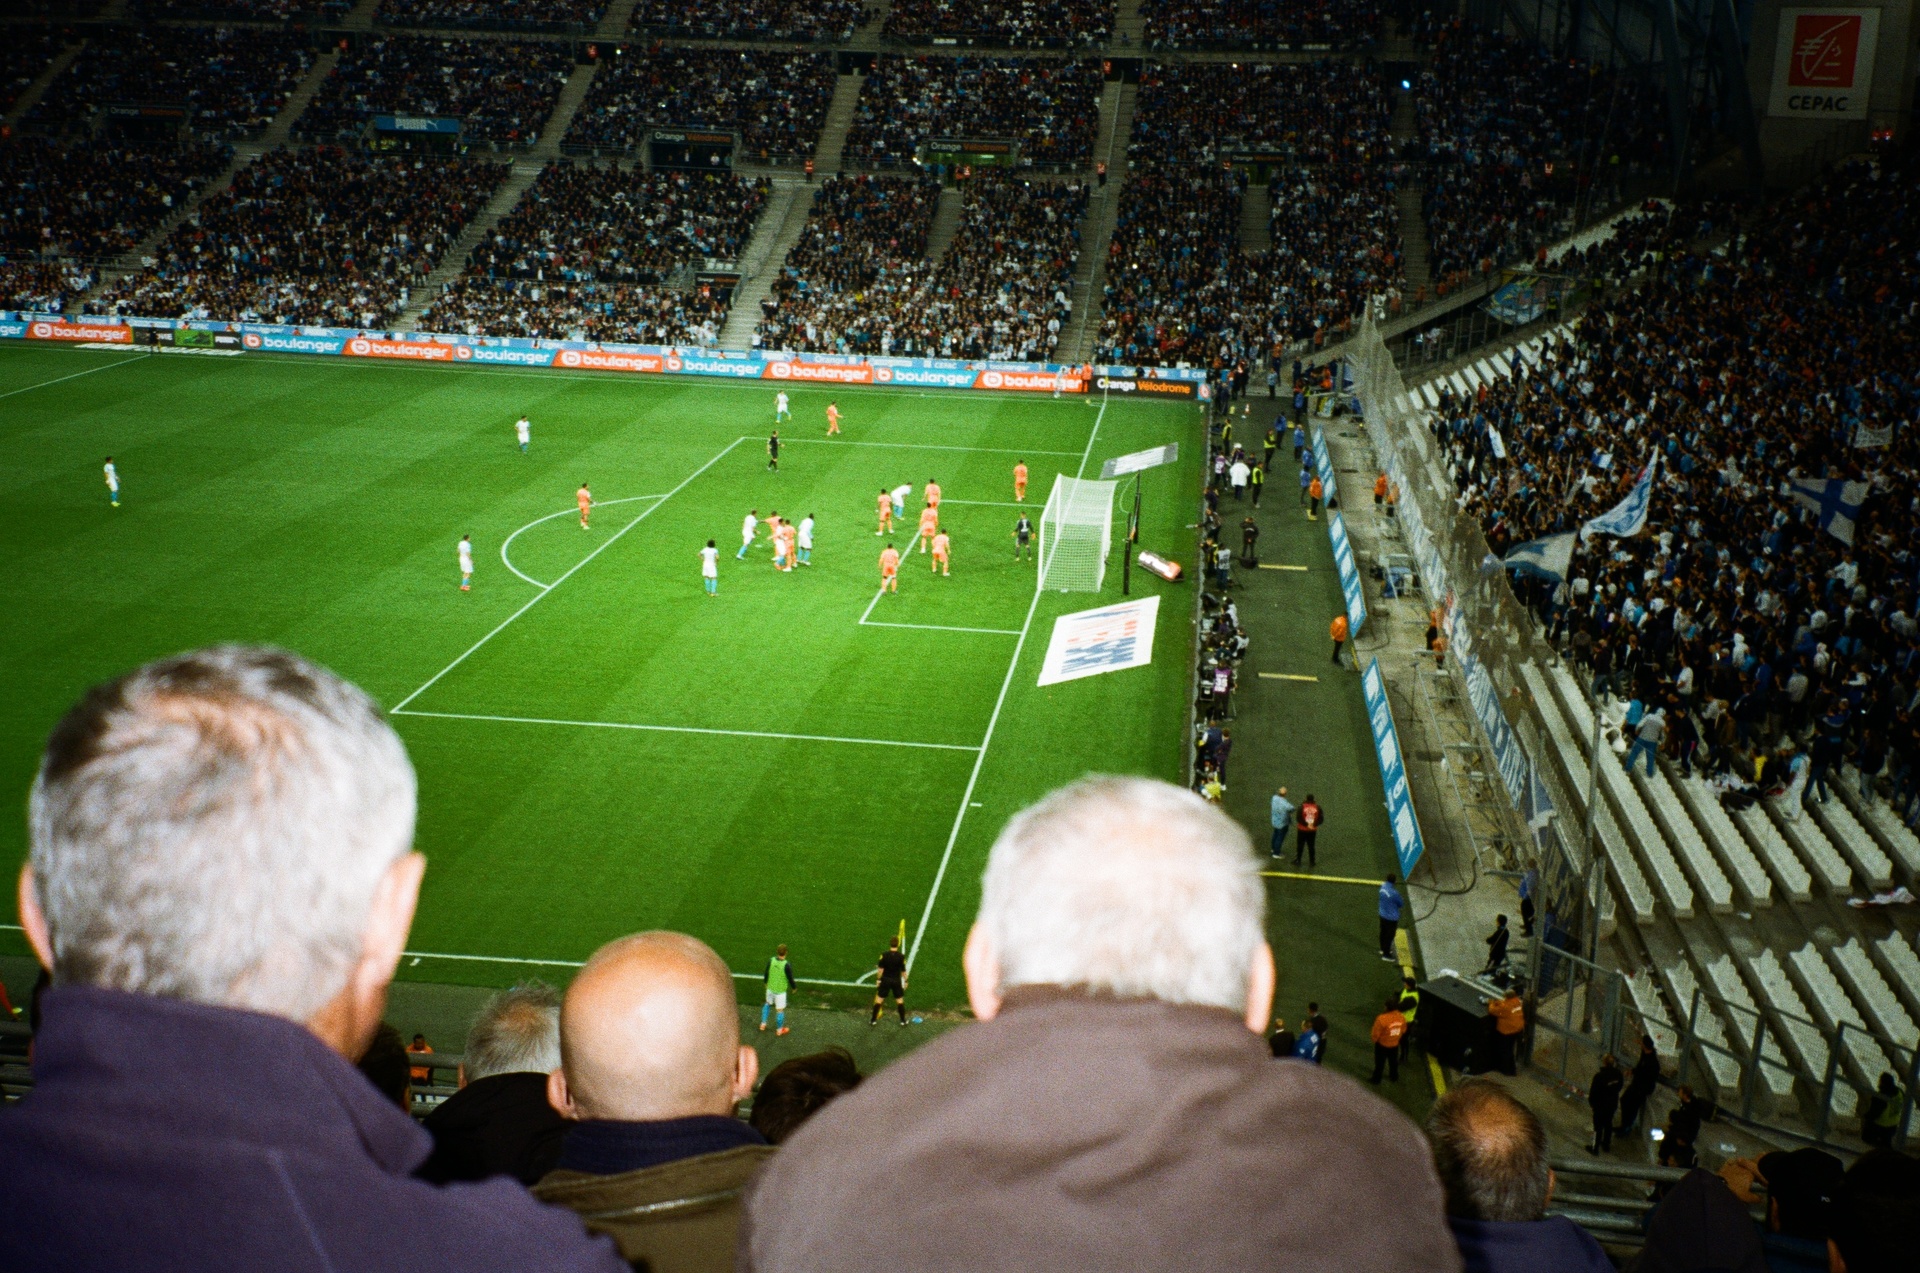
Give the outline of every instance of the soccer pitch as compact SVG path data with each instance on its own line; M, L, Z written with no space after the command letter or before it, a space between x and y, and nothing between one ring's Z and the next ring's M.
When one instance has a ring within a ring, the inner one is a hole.
M0 350L1 586L9 602L0 655L9 689L0 753L11 790L24 793L49 727L86 686L159 655L222 640L277 643L336 669L387 705L421 775L420 847L430 864L403 977L497 985L534 973L559 978L606 939L643 928L679 928L710 942L753 989L775 943L787 942L804 987L838 983L849 996L904 919L919 1007L963 1001L959 960L987 847L1010 814L1049 789L1088 771L1182 775L1194 587L1134 572L1134 596L1165 593L1152 666L1041 688L1035 685L1054 617L1120 598L1117 547L1103 594L1035 593L1035 566L1014 560L1012 466L1025 460L1035 523L1056 474L1097 476L1104 458L1177 440L1182 463L1144 473L1142 546L1190 560L1202 417L1193 404L793 386L778 473L766 466L775 388L767 384L388 365L345 359L169 357L11 346ZM747 509L817 518L812 566L776 573L764 531L744 562L734 559ZM904 482L916 488L893 538L905 555L897 595L878 596L875 495ZM927 479L943 487L942 524L953 538L953 576L936 577L912 537ZM704 596L698 551L710 537L721 549L718 599ZM0 864L17 871L25 834L17 812L0 831ZM454 545L467 532L475 545L474 591L460 592ZM109 507L100 464L111 453L123 481L122 508ZM583 479L598 502L584 532L573 507ZM531 452L517 449L513 420L532 417ZM844 434L826 437L828 401L838 401Z

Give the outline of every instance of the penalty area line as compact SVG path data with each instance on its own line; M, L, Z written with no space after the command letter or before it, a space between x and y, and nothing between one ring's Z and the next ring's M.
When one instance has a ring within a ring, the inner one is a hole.
M865 447L899 449L933 449L951 451L1025 455L1068 456L1079 454L1068 451L1038 450L920 443L861 441L822 438L782 438L782 445L803 444L831 445L838 447Z
M402 700L391 710L396 712L404 708L461 664L572 576L650 515L669 499L723 459L745 439L737 438L718 453L620 529L538 593Z
M786 732L740 730L626 722L589 721L553 718L533 718L505 715L394 709L388 715L466 721L651 732L756 738L783 741L799 741L973 752L980 749L970 745L902 740L833 736Z
M550 967L581 968L585 961L523 957L511 957L408 950L402 956L417 963L421 959ZM865 985L865 980L836 980L809 978L803 984L859 988ZM734 980L761 980L760 974L730 972Z
M910 974L923 940L966 816L973 803L973 798L986 757L1013 680L1018 670L1025 643L1043 592L1037 580L1035 590L1019 635L957 812L931 888L907 955L906 966ZM1086 445L1081 454L1078 476L1083 474L1098 434L1108 403L1102 401Z

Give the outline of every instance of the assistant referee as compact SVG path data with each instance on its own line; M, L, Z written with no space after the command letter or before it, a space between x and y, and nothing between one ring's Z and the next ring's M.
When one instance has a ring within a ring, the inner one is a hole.
M888 995L894 998L901 1026L907 1026L909 1022L905 1005L906 981L906 961L900 950L900 939L896 937L891 939L888 950L881 955L877 963L878 980L869 1025L876 1026Z

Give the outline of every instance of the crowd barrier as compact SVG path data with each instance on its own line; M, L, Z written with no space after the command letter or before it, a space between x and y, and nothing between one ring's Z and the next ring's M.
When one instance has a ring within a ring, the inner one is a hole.
M1195 369L1172 369L775 352L519 338L492 338L269 324L132 318L94 319L0 311L0 338L86 345L202 348L235 353L266 353L365 358L428 363L500 365L559 370L716 377L822 384L952 388L994 392L1033 392L1203 400L1206 372Z

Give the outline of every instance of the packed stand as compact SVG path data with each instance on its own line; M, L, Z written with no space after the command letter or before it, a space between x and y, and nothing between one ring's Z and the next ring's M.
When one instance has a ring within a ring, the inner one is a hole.
M965 39L984 44L1023 48L1074 48L1104 45L1111 35L1116 8L1111 0L896 0L881 31L884 36L907 42L925 42L937 39Z
M201 19L249 21L337 22L349 15L356 0L135 0L135 9L141 17L167 19Z
M1371 295L1400 287L1400 251L1391 172L1385 168L1390 97L1378 73L1332 64L1236 66L1198 63L1150 67L1143 73L1129 155L1130 169L1110 246L1097 355L1106 361L1139 366L1226 366L1267 355L1299 339L1322 343L1356 319ZM1290 157L1271 180L1273 247L1248 253L1239 246L1246 170L1228 170L1223 163L1238 151Z
M633 13L632 28L653 34L686 38L719 38L777 40L785 42L846 42L869 18L869 12L856 0L823 0L819 3L795 0L640 0Z
M1736 799L1784 789L1783 817L1796 818L1802 799L1823 799L1847 762L1859 770L1863 800L1889 793L1903 813L1914 814L1920 743L1910 705L1920 667L1920 567L1910 529L1920 486L1920 446L1912 433L1920 344L1909 318L1920 299L1910 264L1920 205L1916 171L1851 164L1814 188L1782 199L1734 237L1725 256L1670 256L1645 286L1588 308L1570 343L1554 348L1538 368L1484 388L1473 402L1449 397L1431 421L1461 490L1461 506L1482 524L1492 551L1578 527L1620 501L1648 461L1658 458L1646 531L1630 538L1597 538L1577 554L1564 587L1523 578L1517 587L1592 675L1596 696L1614 693L1643 705L1638 735L1688 769L1703 764ZM1863 483L1864 501L1837 485Z
M663 126L738 129L745 158L771 159L811 157L837 82L832 53L665 47L657 45L603 63L563 142L569 151L601 150L632 154L643 150L649 130Z
M30 130L58 131L84 129L96 110L115 104L178 103L190 109L190 128L202 137L237 138L257 132L270 123L312 63L313 51L290 31L245 27L112 27L90 31L85 48L59 76L22 122Z
M1034 165L1083 167L1088 161L1096 140L1103 73L1097 60L1053 61L881 54L865 80L847 138L845 155L868 164L911 163L920 145L931 138L1017 140L1021 161Z
M816 193L801 237L789 254L767 302L768 311L756 333L756 342L770 349L848 353L882 353L888 317L911 305L933 271L925 250L939 200L940 185L931 179L864 175L828 178Z
M677 290L662 286L676 268L710 259L735 260L742 252L770 191L766 180L749 181L726 174L653 173L592 165L550 165L516 207L470 255L465 275L437 297L420 324L430 330L489 336L556 337L580 333L583 339L614 342L712 345L728 313L726 299L714 292Z
M121 255L158 228L175 207L201 185L226 169L231 153L227 146L203 143L171 147L152 147L28 137L0 141L0 187L9 193L0 203L0 251L10 256L59 254L93 260Z
M445 40L419 36L381 36L359 44L341 58L295 126L301 137L349 139L358 135L374 114L400 114L460 119L467 138L510 145L533 145L551 114L573 66L567 45L541 42L523 44L484 40Z
M1191 0L1147 0L1142 6L1147 42L1152 47L1243 49L1263 50L1313 48L1344 49L1360 48L1380 38L1381 6L1377 0Z
M414 27L495 29L553 32L585 32L594 29L606 12L607 0L383 0L374 17L382 25Z
M509 170L504 164L461 159L373 156L323 146L301 150L277 150L262 156L237 175L231 188L207 199L159 248L154 264L117 283L99 305L106 313L364 328L379 327L405 306L408 290L422 283Z
M1553 57L1531 42L1456 20L1432 31L1432 59L1415 80L1418 155L1428 166L1423 202L1433 278L1448 289L1505 261L1526 257L1564 232L1575 199L1617 194L1626 167L1666 163L1663 99L1657 90L1583 62Z
M854 302L860 321L846 347L853 352L979 360L1051 361L1072 316L1071 290L1089 191L1081 184L1036 184L993 169L967 181L961 222L943 258L898 287L875 286ZM824 331L838 333L849 325L834 318L849 301L843 296L821 299L817 310L792 302L784 309L789 321L812 322L814 334L801 344L788 339L783 347L816 349ZM839 348L831 334L825 347Z
M13 28L8 31L4 49L0 47L0 115L10 112L20 96L45 72L62 50L65 41L51 32Z
M88 267L66 262L42 262L27 260L0 260L0 310L65 313L73 301L97 282L97 274Z

